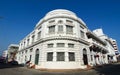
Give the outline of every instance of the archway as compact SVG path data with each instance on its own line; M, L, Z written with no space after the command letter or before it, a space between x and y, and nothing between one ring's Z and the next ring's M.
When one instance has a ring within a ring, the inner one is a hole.
M35 64L38 65L39 59L39 49L36 49L35 56Z
M83 59L84 65L88 65L88 61L87 54L87 50L85 49L83 49Z

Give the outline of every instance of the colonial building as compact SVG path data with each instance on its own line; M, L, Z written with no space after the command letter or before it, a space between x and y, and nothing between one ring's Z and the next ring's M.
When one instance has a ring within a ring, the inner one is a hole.
M91 63L94 65L98 65L107 64L108 62L107 55L108 51L106 47L107 43L102 39L100 38L94 33L90 31L89 31L86 33L88 37L88 40L90 43L89 47L90 45L90 53L91 57L90 55L91 59Z
M22 40L20 42L19 46L19 50L17 54L17 59L20 64L24 64L28 61L30 61L31 65L35 65L35 68L38 69L80 69L78 68L82 69L87 68L88 65L94 66L93 65L108 63L107 55L108 51L108 50L106 47L107 43L92 32L90 31L84 22L80 18L76 16L76 14L68 10L62 9L56 9L58 10L54 10L47 13L44 18L43 18L38 22L33 31L29 34Z
M117 61L120 61L120 53L118 48L117 41L114 39L110 38L110 41L114 49L117 59Z
M119 55L119 51L118 47L117 42L115 39L110 38L110 41L114 49L116 55Z
M5 50L4 52L3 50L2 57L7 58L8 50Z
M106 35L104 34L102 29L100 28L101 29L97 29L93 30L93 31L96 35L102 39L107 43L106 47L108 51L107 56L108 54L108 60L109 64L111 62L117 62L116 52L112 42L111 43L111 38L110 38ZM116 45L115 43L116 47L118 46ZM118 52L118 47L117 50Z
M8 56L7 55L8 62L15 60L16 60L17 56L16 58L16 54L19 48L19 45L14 44L10 44L8 48L8 52L7 50Z

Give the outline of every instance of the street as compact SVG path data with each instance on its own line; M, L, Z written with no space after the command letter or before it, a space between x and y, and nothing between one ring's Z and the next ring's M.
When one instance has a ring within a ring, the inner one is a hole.
M55 71L51 72L53 71L47 72L49 71L43 71L32 69L27 69L26 67L18 66L13 66L4 64L0 64L0 75L120 75L120 63L116 63L114 64L110 64L102 66L94 67L96 68L88 70L84 70L80 71L82 70L78 71L80 70L75 71L71 71L59 72L53 72Z

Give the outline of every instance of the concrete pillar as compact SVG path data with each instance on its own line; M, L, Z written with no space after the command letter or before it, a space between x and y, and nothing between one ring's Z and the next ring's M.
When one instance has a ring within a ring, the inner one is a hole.
M56 61L57 61L57 53L55 52L53 52L53 62Z
M69 62L67 61L69 61L69 57L68 52L65 52L65 61Z

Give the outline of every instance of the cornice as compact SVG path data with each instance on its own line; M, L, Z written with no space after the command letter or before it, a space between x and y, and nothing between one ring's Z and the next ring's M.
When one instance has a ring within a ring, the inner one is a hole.
M76 18L67 16L59 15L61 16L55 16L45 19L44 18L39 22L38 23L35 28L36 30L40 25L41 27L42 23L46 22L51 19L60 18L68 18L78 22L79 23L86 28L88 27L78 19L80 18Z
M69 40L78 42L82 43L86 45L87 45L91 44L87 41L83 39L74 37L46 37L48 38L43 38L39 40L28 46L20 50L20 51L23 50L27 49L39 44L47 41L56 40Z

